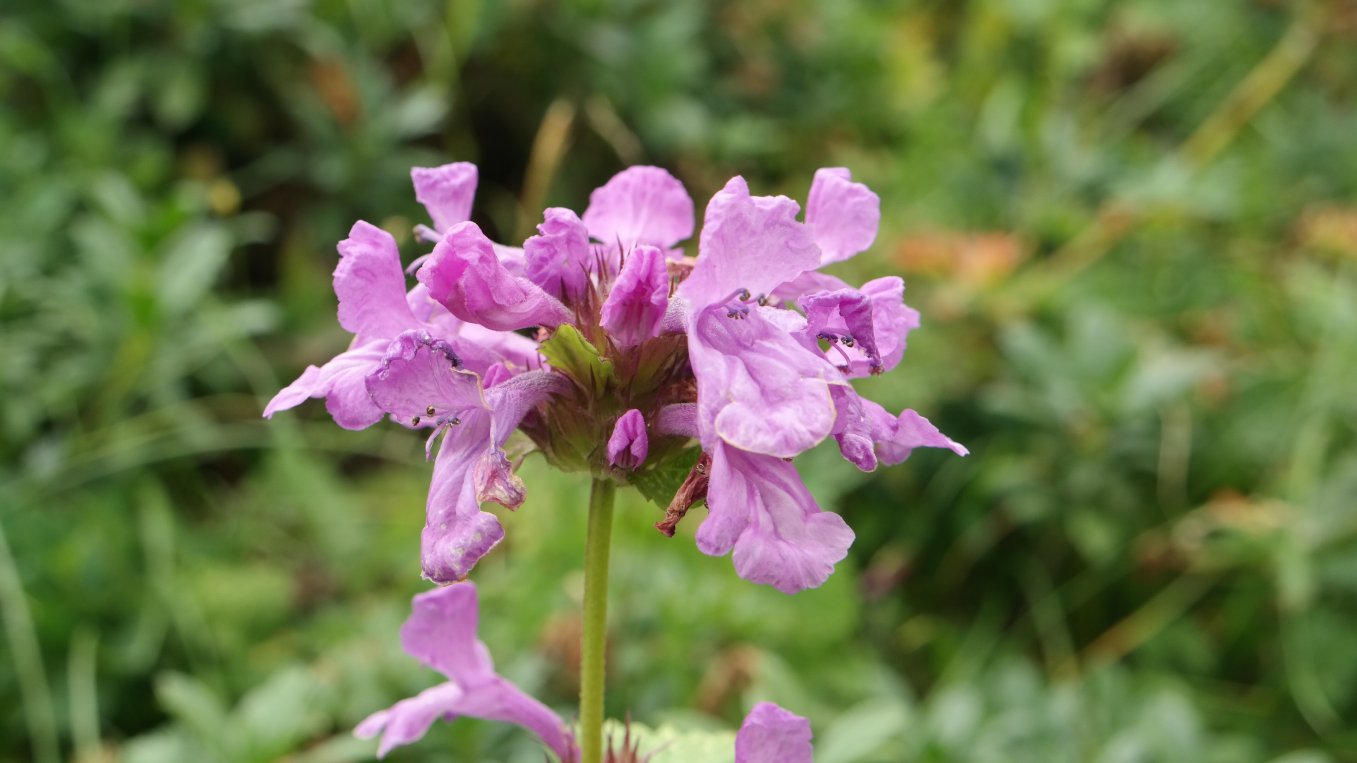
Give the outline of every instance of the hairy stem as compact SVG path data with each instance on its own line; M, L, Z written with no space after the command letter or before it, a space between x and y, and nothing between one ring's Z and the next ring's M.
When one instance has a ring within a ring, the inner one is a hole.
M607 636L607 604L608 572L615 485L607 479L596 479L592 482L585 555L585 581L582 635L581 639L580 744L582 763L602 763L602 727L604 719L605 659Z

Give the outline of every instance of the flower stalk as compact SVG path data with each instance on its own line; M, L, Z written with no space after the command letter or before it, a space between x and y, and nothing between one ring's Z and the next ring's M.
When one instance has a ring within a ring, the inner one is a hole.
M610 547L615 491L615 483L605 478L595 478L592 483L586 536L583 623L581 640L580 699L580 737L581 763L601 763L602 759L607 632L607 596Z

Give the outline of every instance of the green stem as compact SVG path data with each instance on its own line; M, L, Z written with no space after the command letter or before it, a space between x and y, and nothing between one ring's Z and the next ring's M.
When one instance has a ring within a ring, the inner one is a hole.
M19 572L2 527L0 527L0 616L12 654L32 749L33 759L42 763L55 763L60 759L58 736L49 687L39 644Z
M604 718L605 660L607 637L607 598L609 558L615 487L614 483L605 479L596 479L592 482L585 555L585 580L583 622L581 642L580 735L581 763L601 763L603 754L602 729Z

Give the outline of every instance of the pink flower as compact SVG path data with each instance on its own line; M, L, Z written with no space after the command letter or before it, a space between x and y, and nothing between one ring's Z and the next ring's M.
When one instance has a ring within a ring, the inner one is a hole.
M606 245L619 245L624 254L638 245L646 244L667 250L692 236L695 210L691 198L678 180L662 168L637 165L620 172L591 194L589 205L582 219L592 238Z
M461 222L449 228L418 272L417 279L428 288L431 297L459 319L495 330L510 330L536 326L554 327L570 320L571 314L560 302L527 278L512 274L500 260L492 243L473 222Z
M441 437L426 507L426 525L422 533L421 560L424 577L441 584L465 578L477 561L501 540L504 532L496 516L479 508L482 501L494 501L512 509L522 504L525 492L502 449L506 439L530 410L566 385L562 378L543 371L526 371L485 389L479 376L463 368L452 346L421 331L404 332L392 342L379 367L366 378L367 391L377 407L401 421L434 426L426 451Z
M762 702L755 706L747 716L737 734L735 746L735 763L813 763L812 732L808 721L770 702Z
M468 716L516 724L532 732L564 763L576 761L579 753L570 730L554 712L495 673L487 646L477 638L478 598L474 584L462 583L428 591L414 597L412 614L401 629L401 641L405 651L425 665L443 674L449 680L366 718L353 732L362 739L381 735L377 756L384 757L391 749L420 740L435 720Z
M523 369L536 358L534 342L523 337L462 322L428 299L421 285L407 293L398 249L390 234L361 220L352 227L349 237L339 243L340 260L334 272L333 285L339 303L338 314L340 325L355 335L351 347L321 367L309 366L298 379L278 393L266 406L263 416L270 417L279 411L289 409L309 398L325 398L327 408L337 423L346 429L362 429L382 419L383 411L369 398L364 379L379 363L392 339L404 331L422 330L453 345L471 370L482 371L496 362Z
M855 393L848 379L883 372L899 363L908 331L918 325L917 313L902 304L903 282L896 278L877 279L858 290L815 272L820 265L848 258L871 245L879 219L879 201L865 186L852 182L847 170L820 170L812 187L806 223L797 222L798 205L786 197L752 197L741 177L732 180L709 202L695 268L676 293L686 306L689 358L697 384L697 435L712 464L704 498L711 512L698 531L698 549L713 556L732 552L739 575L791 593L822 584L853 542L853 533L837 515L821 511L787 460L835 434L845 457L863 469L873 469L879 460L903 459L912 447L931 445L966 452L911 411L897 419ZM805 316L774 302L798 300Z
M561 763L575 763L580 753L570 729L551 710L496 673L487 646L477 638L479 596L473 583L460 583L417 594L413 600L413 612L401 629L401 643L407 653L446 677L446 681L365 718L353 732L359 738L381 737L377 755L383 757L396 747L419 741L437 719L454 720L460 715L515 724L534 733ZM807 720L766 701L755 706L743 722L735 741L735 763L811 763L811 729Z
M343 243L335 278L340 324L356 335L352 347L321 367L311 367L270 402L264 415L322 396L336 421L348 428L366 427L388 413L407 427L434 427L425 452L439 443L422 542L424 574L437 582L461 579L502 537L502 527L479 503L522 504L525 490L503 448L509 433L519 427L552 463L621 482L649 480L694 437L702 453L658 526L669 534L691 505L704 499L710 511L696 535L701 552L731 556L739 575L790 593L823 584L854 540L840 516L821 510L790 461L832 435L845 458L864 471L902 461L917 447L944 447L964 456L966 451L912 409L896 415L857 394L852 380L888 372L899 364L920 315L903 303L904 281L888 275L856 288L817 269L865 251L876 239L880 216L879 198L841 167L816 172L804 214L792 198L753 196L743 178L732 178L708 203L694 261L675 248L693 235L693 202L679 181L660 167L629 167L595 190L582 217L565 208L550 208L523 250L496 245L468 220L477 177L471 164L412 169L417 194L438 230L420 229L436 244L417 271L419 285L407 292L392 237L362 222Z
M663 254L654 246L643 244L638 246L627 255L602 308L600 323L618 347L630 348L658 335L669 304L669 279Z
M609 463L613 466L629 471L637 469L645 460L648 453L648 439L645 418L639 409L631 409L618 418L607 446Z
M467 162L456 162L433 168L411 168L411 176L417 200L425 207L434 223L435 231L419 226L417 232L431 242L436 242L444 232L455 224L469 220L478 180L478 171L475 165Z
M590 273L595 269L587 232L584 225L572 210L561 208L550 208L545 210L543 223L537 226L539 234L528 239L524 244L525 276L552 296L570 303L576 302L582 298L589 286Z

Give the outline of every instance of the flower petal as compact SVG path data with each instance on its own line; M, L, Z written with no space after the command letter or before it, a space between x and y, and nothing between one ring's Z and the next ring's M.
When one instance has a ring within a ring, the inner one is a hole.
M445 682L424 691L414 697L399 701L390 708L371 714L355 728L354 735L359 738L366 739L382 734L377 753L377 758L384 758L393 748L415 742L422 738L436 720L454 713L465 693L456 684Z
M491 409L491 442L495 448L500 448L529 411L552 395L560 394L570 388L570 381L560 374L539 370L522 373L496 384L485 393Z
M801 272L795 277L778 285L771 294L782 301L798 301L803 295L816 291L833 291L839 289L852 288L841 279L831 275L812 270Z
M872 280L862 285L861 292L871 300L873 329L877 347L882 359L882 370L891 371L900 363L906 348L908 333L920 326L920 317L918 311L903 303L904 281L898 277L891 276Z
M536 227L540 234L527 239L523 248L525 263L524 275L531 281L556 298L573 302L581 298L589 284L589 274L592 268L592 258L586 228L574 212L564 208L547 208L544 213L544 221Z
M269 419L277 412L290 409L313 397L323 397L325 392L320 390L321 368L310 364L298 378L275 394L264 409L262 416Z
M675 435L694 438L699 436L698 414L697 405L692 403L682 403L662 406L656 418L656 432L665 435Z
M497 330L511 330L541 325L553 327L570 319L570 313L561 303L525 278L510 274L498 257L492 244L474 223L462 222L447 231L417 275L418 280L428 287L430 295L459 319Z
M365 428L382 419L384 413L371 399L367 391L365 377L379 366L388 342L383 339L357 345L336 356L322 367L311 366L294 382L278 392L265 408L263 416L270 418L278 411L292 408L309 398L325 398L327 409L337 424L346 429L356 430Z
M469 689L459 709L463 714L484 719L515 724L536 734L545 746L554 752L561 763L573 763L578 760L579 753L573 734L553 711L503 678L497 677L492 681Z
M822 252L822 265L847 259L869 248L876 238L880 219L880 204L878 196L863 184L852 182L850 170L843 168L822 168L816 172L807 201L806 222L811 227L814 240Z
M495 515L481 511L472 470L489 449L490 422L488 413L477 411L465 416L445 434L435 462L426 509L426 525L421 535L421 561L424 577L436 583L449 583L464 579L479 560L503 539L503 528Z
M537 344L534 340L511 331L495 331L476 324L463 321L444 311L429 324L429 331L434 337L445 340L449 343L465 370L484 376L490 368L499 365L514 371L521 371L541 363L537 350Z
M968 449L940 432L933 424L912 409L906 409L897 417L891 416L884 408L869 400L863 399L862 404L872 422L872 428L878 457L883 464L892 465L900 463L908 458L913 448L922 447L946 448L960 456L968 456Z
M837 413L834 434L844 457L863 471L873 471L879 462L888 465L898 464L907 459L915 447L933 447L946 448L961 456L968 455L968 449L944 435L926 419L913 410L906 410L896 417L875 402L859 396L856 391L848 387L837 387L833 390Z
M485 410L487 406L477 374L460 369L461 362L448 342L433 338L427 331L407 331L392 341L379 365L366 379L367 391L376 405L399 420L416 427L421 419L433 422L447 421L462 415L469 409Z
M699 528L696 539L699 550L709 555L722 555L733 549L733 561L738 575L750 581L768 584L788 594L821 585L831 574L836 563L844 558L855 536L838 514L821 510L800 479L793 465L781 458L745 452L720 442L712 452L711 476L707 494L709 515Z
M698 383L699 426L704 447L711 449L716 437L744 450L781 457L793 456L814 446L830 433L834 422L834 408L829 391L830 383L842 383L837 371L821 356L809 350L756 309L739 316L720 306L706 309L696 317L688 338L690 361Z
M340 258L333 275L333 287L339 301L338 319L341 326L355 335L370 338L389 338L418 324L407 302L406 282L395 240L388 232L360 220L352 228L348 237L338 244Z
M812 732L808 720L792 713L772 703L765 702L757 704L743 722L736 737L735 750L735 763L813 763Z
M410 171L417 201L424 205L434 223L438 233L442 233L455 224L469 220L478 178L478 171L474 163L458 162L431 168L414 167Z
M617 419L611 436L607 444L607 453L610 465L629 471L636 470L645 460L649 451L649 446L645 418L639 409L630 409Z
M477 592L474 584L464 583L432 590L415 596L413 613L401 629L402 645L408 653L447 676L450 680L369 716L355 730L356 737L369 738L385 731L377 754L382 757L392 748L418 740L438 717L450 720L461 715L512 723L534 732L562 761L574 761L579 754L572 735L558 716L548 708L496 674L486 645L476 637L478 618Z
M632 250L625 259L621 271L612 286L601 312L601 324L619 347L629 348L658 335L661 324L669 305L669 278L663 253L653 246L641 245Z
M495 448L485 453L477 463L473 475L477 498L479 502L491 501L514 510L523 504L526 496L526 488L522 480L513 473L513 468L506 455L502 450Z
M836 419L833 433L837 441L844 458L864 472L874 471L879 463L875 448L873 423L864 409L864 403L868 402L861 398L855 390L847 386L837 386L831 390L836 408Z
M666 249L690 237L694 227L694 205L682 183L661 167L635 166L618 173L605 184L592 192L589 205L582 219L591 237L609 246L620 242L623 253L640 244L648 244Z
M707 207L697 261L691 274L680 286L678 293L695 310L726 300L738 289L746 289L751 295L771 294L776 286L820 265L820 254L806 226L796 220L800 206L786 197L752 197L743 178L737 176L712 198Z
M475 685L494 676L493 661L477 638L479 610L477 589L473 584L467 583L438 588L415 595L412 604L412 614L401 627L401 643L404 651L426 666L463 685Z
M834 345L831 359L848 378L857 378L890 370L899 364L905 351L907 334L919 325L919 313L903 303L903 281L897 277L884 277L869 282L860 289L844 288L831 291L817 291L802 296L800 302L806 312L807 326L801 337L806 347L815 347L818 340L827 339Z

